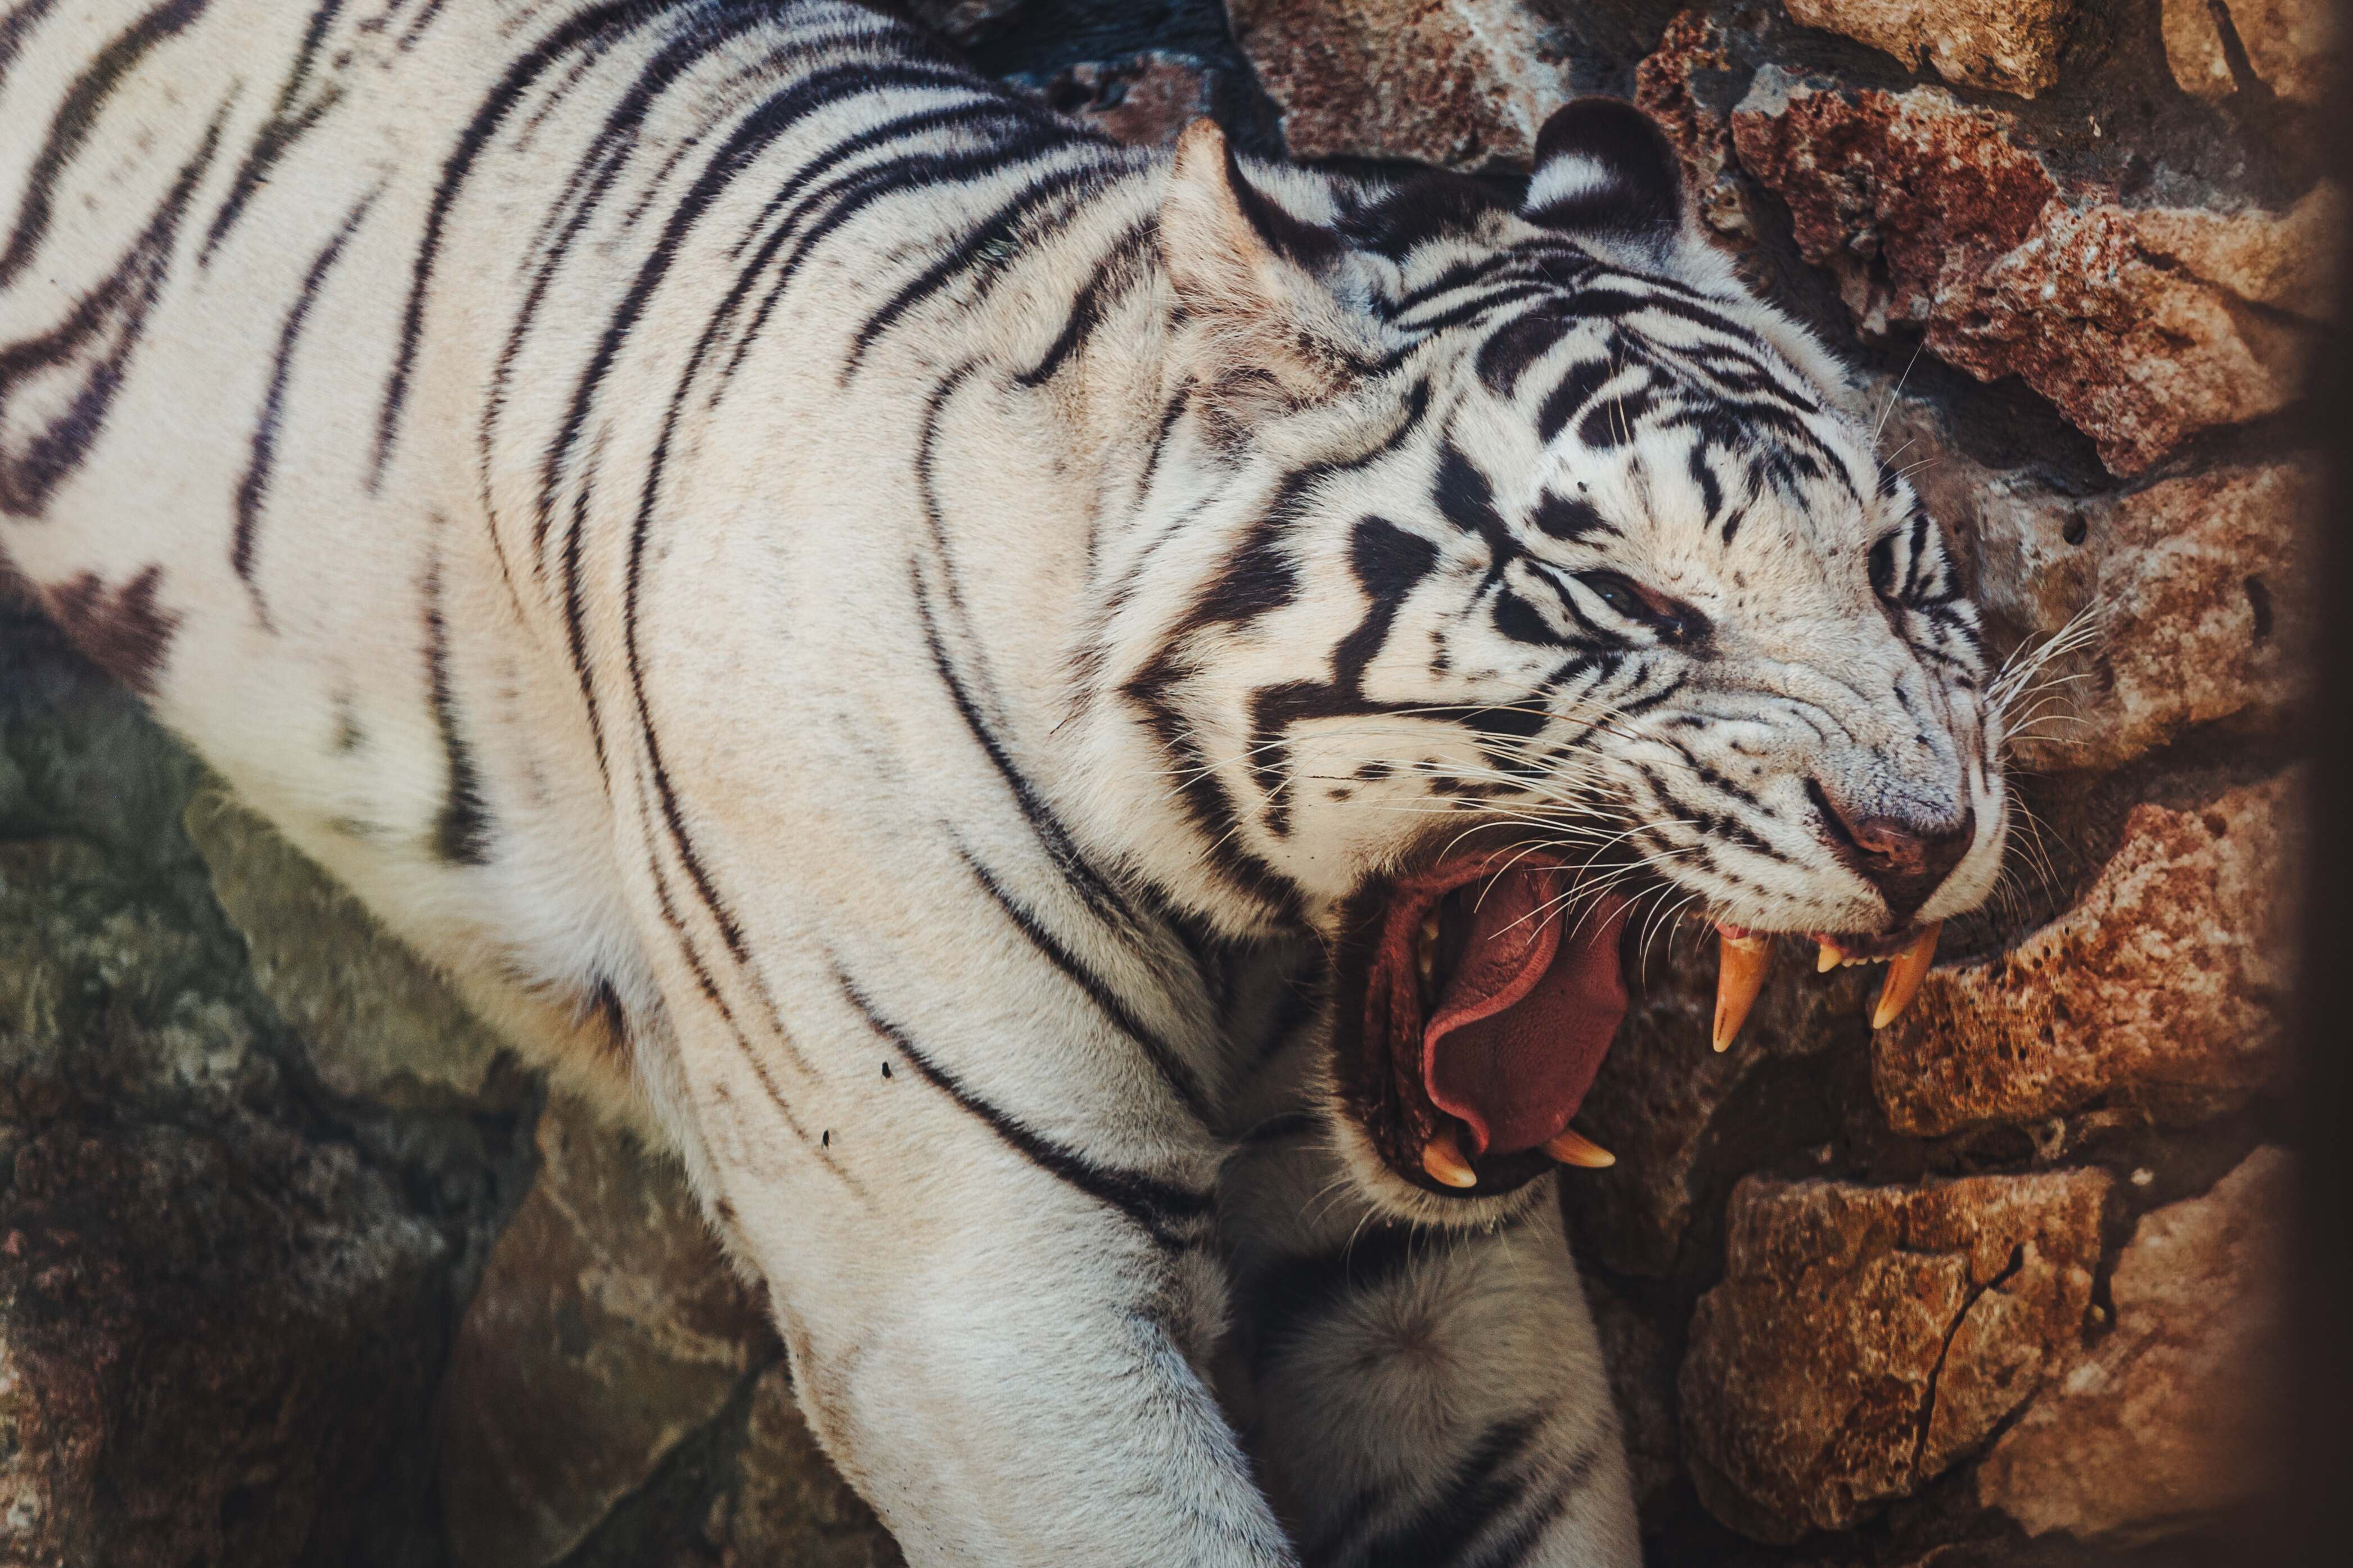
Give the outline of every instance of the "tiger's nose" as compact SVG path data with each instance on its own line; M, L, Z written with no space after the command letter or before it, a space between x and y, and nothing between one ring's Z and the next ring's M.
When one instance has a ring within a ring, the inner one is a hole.
M1841 862L1880 892L1895 921L1905 921L1936 892L1967 854L1975 837L1974 807L1964 805L1957 823L1932 825L1885 815L1851 816L1820 784L1810 783L1810 790L1823 824L1825 837Z

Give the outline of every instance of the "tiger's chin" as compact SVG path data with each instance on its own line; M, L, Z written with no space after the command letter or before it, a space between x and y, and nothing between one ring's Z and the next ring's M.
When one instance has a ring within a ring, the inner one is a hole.
M1599 876L1536 850L1504 847L1460 853L1361 890L1345 910L1339 952L1332 1065L1345 1142L1376 1176L1373 1185L1411 1210L1507 1196L1556 1165L1606 1166L1613 1158L1570 1127L1629 1005L1621 948L1630 904Z

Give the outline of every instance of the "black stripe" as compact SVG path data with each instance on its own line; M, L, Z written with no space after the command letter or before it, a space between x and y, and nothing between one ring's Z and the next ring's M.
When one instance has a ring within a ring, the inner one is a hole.
M254 194L267 182L270 171L301 137L311 130L341 97L341 87L331 82L298 109L295 103L309 84L311 68L325 36L345 0L325 0L312 15L287 79L280 89L269 118L250 146L196 256L199 267L206 266Z
M839 376L845 386L858 371L869 348L902 317L969 271L978 271L977 289L982 297L1024 241L1033 241L1039 236L1022 232L1039 209L1069 194L1072 198L1061 216L1066 220L1071 208L1097 192L1072 189L1111 172L1099 164L1086 164L1051 172L1034 180L966 233L942 257L905 284L860 326Z
M1032 387L1046 384L1089 337L1102 319L1105 299L1130 288L1137 281L1136 268L1156 241L1157 220L1148 217L1128 226L1105 252L1074 298L1060 331L1036 364L1014 376L1015 384Z
M63 324L48 334L0 348L0 412L20 382L54 374L107 332L112 337L95 355L80 385L69 395L54 385L46 389L43 405L58 411L11 448L0 444L0 510L31 517L41 512L56 488L77 468L94 446L168 272L178 228L193 194L216 154L231 100L219 106L198 152L182 167L177 181L112 273L81 298Z
M233 572L246 585L265 627L270 619L253 575L253 550L275 457L284 399L295 350L319 290L381 190L380 186L355 205L327 246L314 258L281 327L262 411L251 437L248 462L234 495L234 524L230 557Z
M1206 1127L1213 1112L1204 1090L1176 1048L1137 1018L1114 988L1048 931L1034 911L1014 897L970 851L959 844L958 854L979 884L1035 949L1082 991L1115 1028L1143 1048L1159 1075L1196 1119Z
M995 1107L934 1062L901 1026L885 1016L850 976L836 963L832 976L844 996L875 1035L892 1044L921 1076L989 1130L1009 1148L1055 1177L1128 1217L1162 1247L1177 1250L1189 1245L1188 1232L1210 1214L1212 1198L1135 1172L1106 1166L1036 1131L1018 1119Z
M444 804L436 822L432 846L441 860L453 865L479 866L488 863L490 822L480 795L479 775L459 722L448 665L448 629L442 607L442 557L438 541L431 550L423 587L429 701L445 753L447 773ZM437 535L447 527L446 520L437 517L432 520Z
M441 170L414 262L396 354L379 410L377 433L367 483L372 493L379 485L402 419L421 335L426 302L448 216L479 153L538 77L562 58L608 35L625 33L669 11L670 0L617 0L571 16L510 67L472 117Z
M1546 1417L1540 1412L1493 1424L1473 1447L1448 1487L1413 1519L1368 1541L1359 1562L1362 1568L1431 1568L1452 1561L1461 1543L1474 1539L1522 1500L1527 1481L1514 1473Z
M5 251L0 251L0 289L13 281L44 236L53 216L57 181L90 135L109 100L151 50L181 31L203 13L209 0L165 0L103 48L70 88L27 174L26 193Z

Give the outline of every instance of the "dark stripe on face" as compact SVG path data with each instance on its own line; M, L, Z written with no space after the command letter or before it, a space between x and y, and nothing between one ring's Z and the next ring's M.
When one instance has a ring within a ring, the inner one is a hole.
M480 866L489 863L490 820L480 790L479 774L462 730L449 668L447 624L442 605L442 558L437 542L429 555L423 590L429 702L445 754L447 773L444 804L437 820L432 842L440 859L451 865ZM446 520L433 519L436 532L447 531Z
M1034 911L1015 897L960 843L957 852L978 883L1031 945L1078 987L1117 1030L1143 1049L1159 1076L1197 1121L1207 1127L1212 1110L1205 1091L1179 1050L1137 1018L1113 984L1049 931Z
M1568 367L1562 379L1539 406L1535 422L1540 438L1547 447L1556 440L1569 422L1620 370L1614 350L1616 340L1612 338L1613 353L1609 356L1577 362Z
M53 216L57 182L93 131L110 99L151 51L194 22L205 10L208 0L166 0L110 42L69 89L27 174L25 195L5 250L0 250L0 289L14 281L46 233Z
M846 999L875 1036L890 1043L922 1078L985 1126L1008 1147L1050 1174L1128 1217L1163 1247L1175 1250L1187 1247L1210 1212L1211 1198L1141 1173L1102 1164L1077 1151L1043 1136L1017 1118L993 1105L937 1064L902 1026L885 1016L865 992L837 964L832 976Z
M1536 310L1521 314L1493 332L1481 347L1475 360L1476 372L1484 386L1500 396L1509 396L1525 370L1555 348L1569 329L1567 320L1553 310Z
M1531 518L1540 531L1553 539L1579 543L1591 534L1620 535L1620 531L1602 519L1597 509L1588 500L1546 492L1541 495Z
M373 191L354 206L328 245L315 258L281 326L263 407L251 437L248 462L234 496L234 524L229 561L237 576L245 584L265 627L270 621L253 574L253 549L274 461L286 388L290 374L295 349L319 290L378 194Z

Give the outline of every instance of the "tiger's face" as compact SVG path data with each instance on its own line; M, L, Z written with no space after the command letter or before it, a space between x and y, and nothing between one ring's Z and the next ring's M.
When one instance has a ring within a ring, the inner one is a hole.
M1509 1192L1554 1162L1607 1159L1569 1127L1626 1005L1620 948L1637 928L1676 917L1713 923L1725 944L1718 1048L1755 995L1772 934L1804 934L1843 961L1893 960L1887 1001L1899 1006L1932 955L1936 924L1987 897L2000 864L2009 813L1978 625L1937 530L1847 406L1842 374L1801 331L1753 299L1684 226L1672 152L1630 107L1583 100L1547 125L1526 205L1513 213L1468 184L1437 179L1358 205L1316 204L1316 187L1259 189L1188 136L1163 234L1231 441L1202 522L1222 540L1176 626L1124 689L1160 734L1212 870L1242 897L1285 907L1332 939L1335 1117L1374 1182L1413 1204ZM1225 246L1208 282L1256 299L1189 293L1183 248L1206 234ZM1230 313L1282 326L1252 339Z

